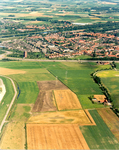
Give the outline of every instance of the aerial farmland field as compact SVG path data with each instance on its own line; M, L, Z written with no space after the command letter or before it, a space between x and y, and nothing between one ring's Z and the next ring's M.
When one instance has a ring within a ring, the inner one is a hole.
M106 67L110 67L109 65L105 66L98 66L94 63L62 62L0 62L0 66L4 72L2 70L1 74L9 77L13 79L17 86L16 86L18 91L20 90L19 96L16 99L7 119L7 123L4 127L4 129L0 135L1 140L0 143L0 148L5 149L26 149L26 147L29 149L51 149L55 148L57 149L61 148L76 149L109 149L110 147L113 149L117 149L119 145L118 136L106 124L101 117L96 110L89 110L92 109L99 108L103 110L104 106L101 104L94 104L90 101L89 96L96 94L102 94L102 92L98 86L94 82L90 75L93 72L97 69ZM5 77L1 77L3 80L5 85L7 86L6 79ZM1 113L4 109L1 105ZM16 139L16 142L13 143L11 142ZM110 110L109 114L113 114L110 112L113 110ZM115 127L112 122L113 129ZM18 138L22 136L22 140ZM8 96L6 99L9 100ZM50 130L52 132L47 132ZM61 101L62 98L63 104Z
M31 150L31 149L36 150L48 149L53 150L87 150L89 149L94 150L115 149L119 150L119 64L119 0L33 0L0 0L0 79L1 83L0 90L0 96L3 99L0 102L0 150L14 149ZM6 92L3 98L1 93L3 93L2 80L6 88ZM96 95L107 98L100 101L96 99ZM113 60L118 60L117 65ZM95 80L99 78L99 83ZM111 101L111 104L107 102Z
M54 93L56 101L58 108L58 110L62 110L75 109L81 109L82 108L77 97L72 91L68 90L54 90Z
M89 149L89 148L78 126L79 125L74 125L66 124L68 125L61 124L59 125L55 124L51 125L43 124L42 125L38 124L27 124L27 133L28 149Z
M97 111L95 110L91 110L89 111L94 120L96 124L96 126L86 126L80 127L81 130L91 150L92 149L118 149L119 147L119 143L118 141L109 129L102 119L99 115Z
M116 108L119 108L118 94L119 90L119 73L118 69L116 70L102 71L98 73L97 72L97 77L98 75L101 79L103 84L105 85L109 92L113 100L113 103Z
M112 110L108 108L102 109L98 108L100 109L97 109L98 112L104 121L107 125L111 131L115 136L118 140L119 142L119 118L115 115L113 111L110 111Z

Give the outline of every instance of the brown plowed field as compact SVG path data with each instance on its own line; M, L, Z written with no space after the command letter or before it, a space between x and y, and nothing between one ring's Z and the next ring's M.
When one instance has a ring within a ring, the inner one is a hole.
M28 149L89 149L89 148L78 126L79 125L69 124L65 124L67 125L61 124L60 125L54 124L50 125L46 124L27 124L27 139Z
M58 110L62 110L75 109L81 109L82 108L80 103L75 93L74 93L70 90L54 90L55 98L57 103L58 109Z
M57 81L53 80L51 81L38 81L37 83L40 91L41 90L57 90L68 89L65 85L58 80Z
M53 97L53 92L51 91L40 91L36 101L33 107L32 112L37 112L52 111L56 111L57 109L55 105L55 103Z
M119 142L119 119L116 115L111 109L107 108L103 108L101 109L97 109L98 112L102 118L109 128L114 135L117 139Z

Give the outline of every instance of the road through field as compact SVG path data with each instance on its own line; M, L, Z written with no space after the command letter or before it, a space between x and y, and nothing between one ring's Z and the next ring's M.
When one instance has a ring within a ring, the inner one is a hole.
M5 51L5 53L4 54L0 54L0 60L5 58L7 55L11 54L13 53L9 51Z
M4 59L9 59L19 61L28 61L35 62L33 61L40 62L77 62L81 63L88 62L95 62L99 61L104 62L106 61L110 63L114 61L112 60L113 61L109 60L103 60L105 61L101 60L79 60L81 59L77 60L57 60L43 59L30 59L20 58L10 57L6 57L5 55ZM115 61L115 63L119 63L119 61Z
M14 90L15 93L13 98L11 102L5 115L0 126L0 133L1 131L3 126L6 120L7 116L8 115L11 108L17 95L17 91L14 83L12 79L8 77L4 76L3 77L9 78L7 79L11 80Z

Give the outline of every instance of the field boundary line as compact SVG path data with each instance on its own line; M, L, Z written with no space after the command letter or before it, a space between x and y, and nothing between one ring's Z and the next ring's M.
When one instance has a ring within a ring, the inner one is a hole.
M0 133L1 131L3 126L6 121L6 119L9 113L10 109L11 109L14 102L16 98L17 94L16 85L15 87L14 81L10 78L9 77L0 75L1 76L9 79L11 82L15 93L10 104L6 113L4 117L0 126Z
M84 109L84 111L86 115L88 117L91 123L91 124L89 124L89 125L95 125L96 126L96 124L94 120L90 114L88 110L88 109ZM87 125L88 125L88 124Z
M54 90L52 90L54 99L56 105L57 111L59 111L57 103L54 92Z
M83 108L81 104L80 100L75 92L67 85L58 77L57 78L58 80L69 89L66 90L69 90L75 94L76 95L79 102L81 106L81 110ZM52 71L46 68L47 70L48 71L56 78L56 77Z

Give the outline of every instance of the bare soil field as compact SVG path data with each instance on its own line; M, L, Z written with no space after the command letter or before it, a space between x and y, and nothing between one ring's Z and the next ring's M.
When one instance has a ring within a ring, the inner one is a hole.
M86 125L95 125L95 121L94 123L93 119L86 111L82 110L76 110L74 111L64 111L48 112L42 113L35 115L31 116L28 120L27 123L46 124L54 124L52 123L59 124L77 124L81 126Z
M13 123L8 123L7 128L3 136L1 141L0 142L0 149L25 149L24 145L25 143L25 131L24 126L26 125L22 122L13 122L15 123L11 122Z
M2 68L0 66L0 75L5 75L18 74L25 74L26 72L27 71L20 70L16 70L12 69Z
M77 109L81 109L82 108L80 103L75 93L74 93L70 90L54 90L54 93L58 108L58 110L62 110Z
M54 96L53 95L53 91L40 91L36 101L33 107L32 112L37 112L52 111L56 111L57 109L55 105Z
M89 148L78 126L79 125L75 125L67 124L68 125L60 124L61 125L55 124L49 125L47 124L27 124L27 139L28 149L89 149Z
M64 84L57 80L58 81L53 80L51 81L38 81L37 83L40 91L41 90L59 90L68 89Z
M103 108L101 109L97 109L98 112L102 118L109 128L114 135L117 139L119 142L119 119L116 115L111 109L107 108Z

